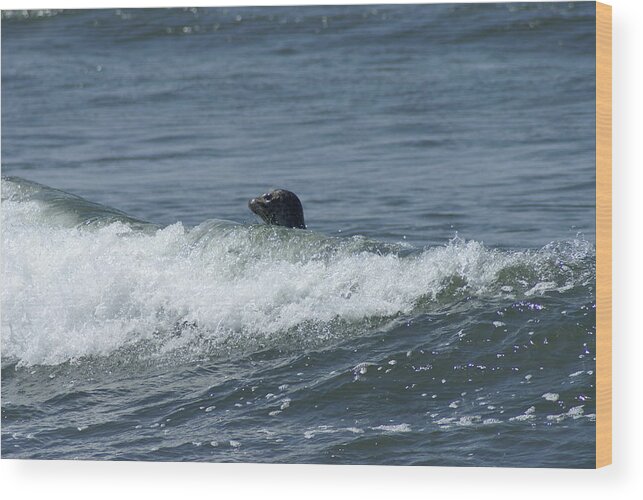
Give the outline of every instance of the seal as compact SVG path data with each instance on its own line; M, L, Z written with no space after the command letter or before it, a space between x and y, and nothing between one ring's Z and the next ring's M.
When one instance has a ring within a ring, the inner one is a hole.
M302 205L298 197L293 192L283 189L277 189L270 192L249 200L248 205L249 209L260 217L266 224L273 225L277 225L292 228L306 229Z

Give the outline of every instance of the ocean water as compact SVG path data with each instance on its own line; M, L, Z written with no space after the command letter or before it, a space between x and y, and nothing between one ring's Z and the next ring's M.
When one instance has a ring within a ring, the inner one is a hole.
M2 12L2 344L2 458L542 467L594 467L595 456L595 14L593 2L553 3L52 11ZM291 189L302 199L308 231L263 226L247 208L248 199L276 187Z

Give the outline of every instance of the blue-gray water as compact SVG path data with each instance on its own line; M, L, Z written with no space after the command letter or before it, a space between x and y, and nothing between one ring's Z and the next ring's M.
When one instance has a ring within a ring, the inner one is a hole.
M593 467L595 456L595 18L594 3L576 3L3 12L2 17L2 404L2 454L4 458L49 458L564 467ZM286 187L303 199L308 231L263 226L247 210L247 200L273 187Z

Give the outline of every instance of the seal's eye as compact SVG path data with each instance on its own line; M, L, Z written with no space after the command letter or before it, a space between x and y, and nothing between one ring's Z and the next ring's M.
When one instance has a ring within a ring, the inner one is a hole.
M272 194L270 193L268 193L264 195L265 202L266 201L270 201L272 198Z

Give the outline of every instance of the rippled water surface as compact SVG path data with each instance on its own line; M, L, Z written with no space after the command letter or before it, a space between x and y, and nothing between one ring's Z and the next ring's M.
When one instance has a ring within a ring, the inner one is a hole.
M594 3L563 3L2 12L2 456L10 458L162 460L551 467L593 467L595 456L595 20ZM247 207L247 200L276 186L297 192L306 210L307 231L260 225Z

